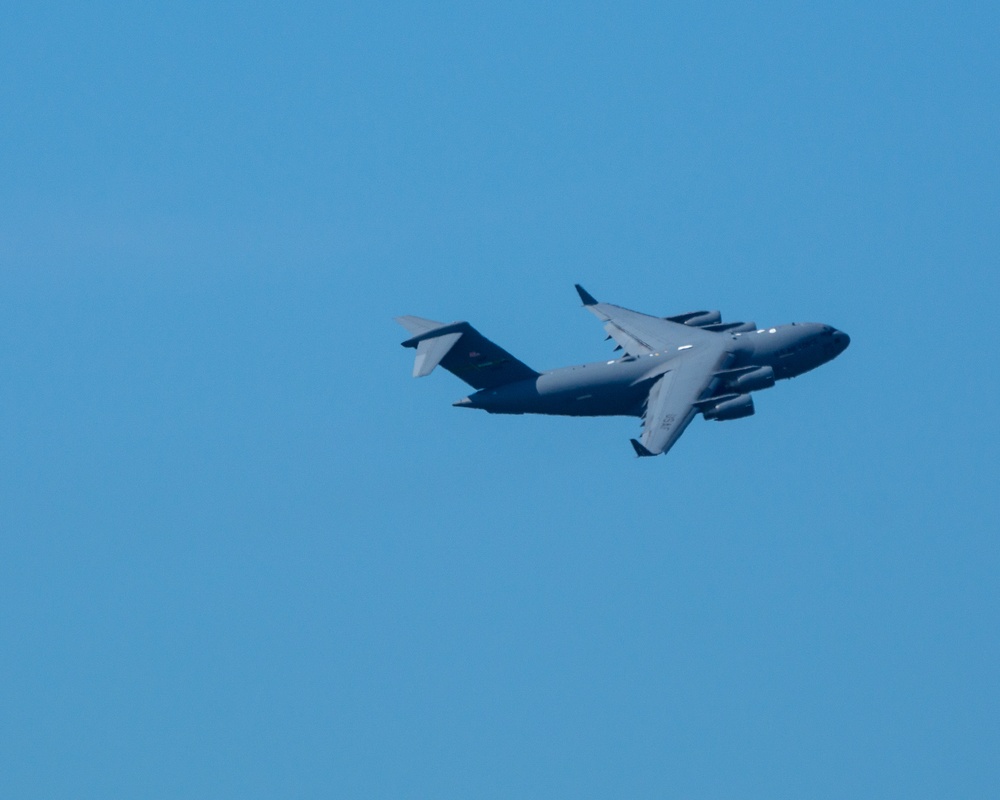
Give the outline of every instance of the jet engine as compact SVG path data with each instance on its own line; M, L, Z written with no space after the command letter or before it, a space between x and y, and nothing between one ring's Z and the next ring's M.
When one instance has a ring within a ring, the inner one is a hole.
M695 327L701 327L707 325L719 323L721 320L721 312L717 310L711 311L695 311L673 316L665 317L666 320Z
M703 410L703 417L707 420L725 421L737 419L753 415L755 411L751 394L741 394L722 401Z
M773 387L775 383L774 370L769 366L763 366L741 374L727 381L726 385L729 390L740 392L751 392Z

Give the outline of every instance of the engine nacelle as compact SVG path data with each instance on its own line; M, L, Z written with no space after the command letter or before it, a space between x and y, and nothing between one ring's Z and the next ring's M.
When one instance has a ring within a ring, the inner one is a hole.
M711 311L700 311L690 312L664 318L670 321L697 327L719 323L721 320L721 313L718 309Z
M729 380L726 382L727 388L733 391L744 392L751 392L773 387L775 384L775 377L773 369L769 366L763 366L742 374Z
M753 415L755 411L751 394L741 394L704 409L703 416L706 420L724 421L737 419Z
M756 323L752 322L737 322L721 323L722 322L699 326L706 330L717 332L739 333L752 331L756 330Z

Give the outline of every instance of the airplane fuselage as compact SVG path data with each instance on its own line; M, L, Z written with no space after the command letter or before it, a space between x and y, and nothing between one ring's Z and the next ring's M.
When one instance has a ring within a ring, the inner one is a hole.
M671 362L685 351L700 346L694 342L668 350L561 368L541 373L535 378L479 391L455 403L459 407L480 408L491 413L512 414L526 413L577 416L641 416L651 384L672 369ZM850 341L847 335L829 326L817 323L794 323L753 331L721 335L727 336L728 370L753 367L771 367L775 379L792 378L832 360L846 348Z

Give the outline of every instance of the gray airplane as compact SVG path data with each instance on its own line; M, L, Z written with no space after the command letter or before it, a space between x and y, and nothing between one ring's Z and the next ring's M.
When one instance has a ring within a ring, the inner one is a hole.
M459 407L483 409L490 413L519 414L527 413L578 416L641 416L643 435L630 441L639 457L667 453L697 414L716 421L739 419L755 413L751 392L773 387L776 380L798 376L835 358L851 343L847 334L820 323L793 323L759 330L754 322L722 322L720 311L697 311L664 318L656 317L597 301L579 285L575 285L585 307L604 322L604 329L624 354L616 359L540 372L534 370L480 334L468 322L440 323L408 315L395 320L412 334L401 346L416 349L413 377L427 376L439 364L479 391L453 404Z

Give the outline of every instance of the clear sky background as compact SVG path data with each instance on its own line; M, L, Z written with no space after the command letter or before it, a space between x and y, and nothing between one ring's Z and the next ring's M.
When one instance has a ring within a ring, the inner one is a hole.
M997 316L1000 299L999 13L995 3L508 4L18 3L6 6L0 36L0 789L2 797L775 798L991 797L1000 794L1000 690ZM608 358L612 347L571 288L579 280L599 299L662 315L719 307L727 319L827 322L850 333L853 345L834 363L758 396L756 417L720 424L696 420L668 457L637 460L629 444L638 420L490 416L449 406L468 389L445 371L415 382L395 314L466 320L537 369Z

